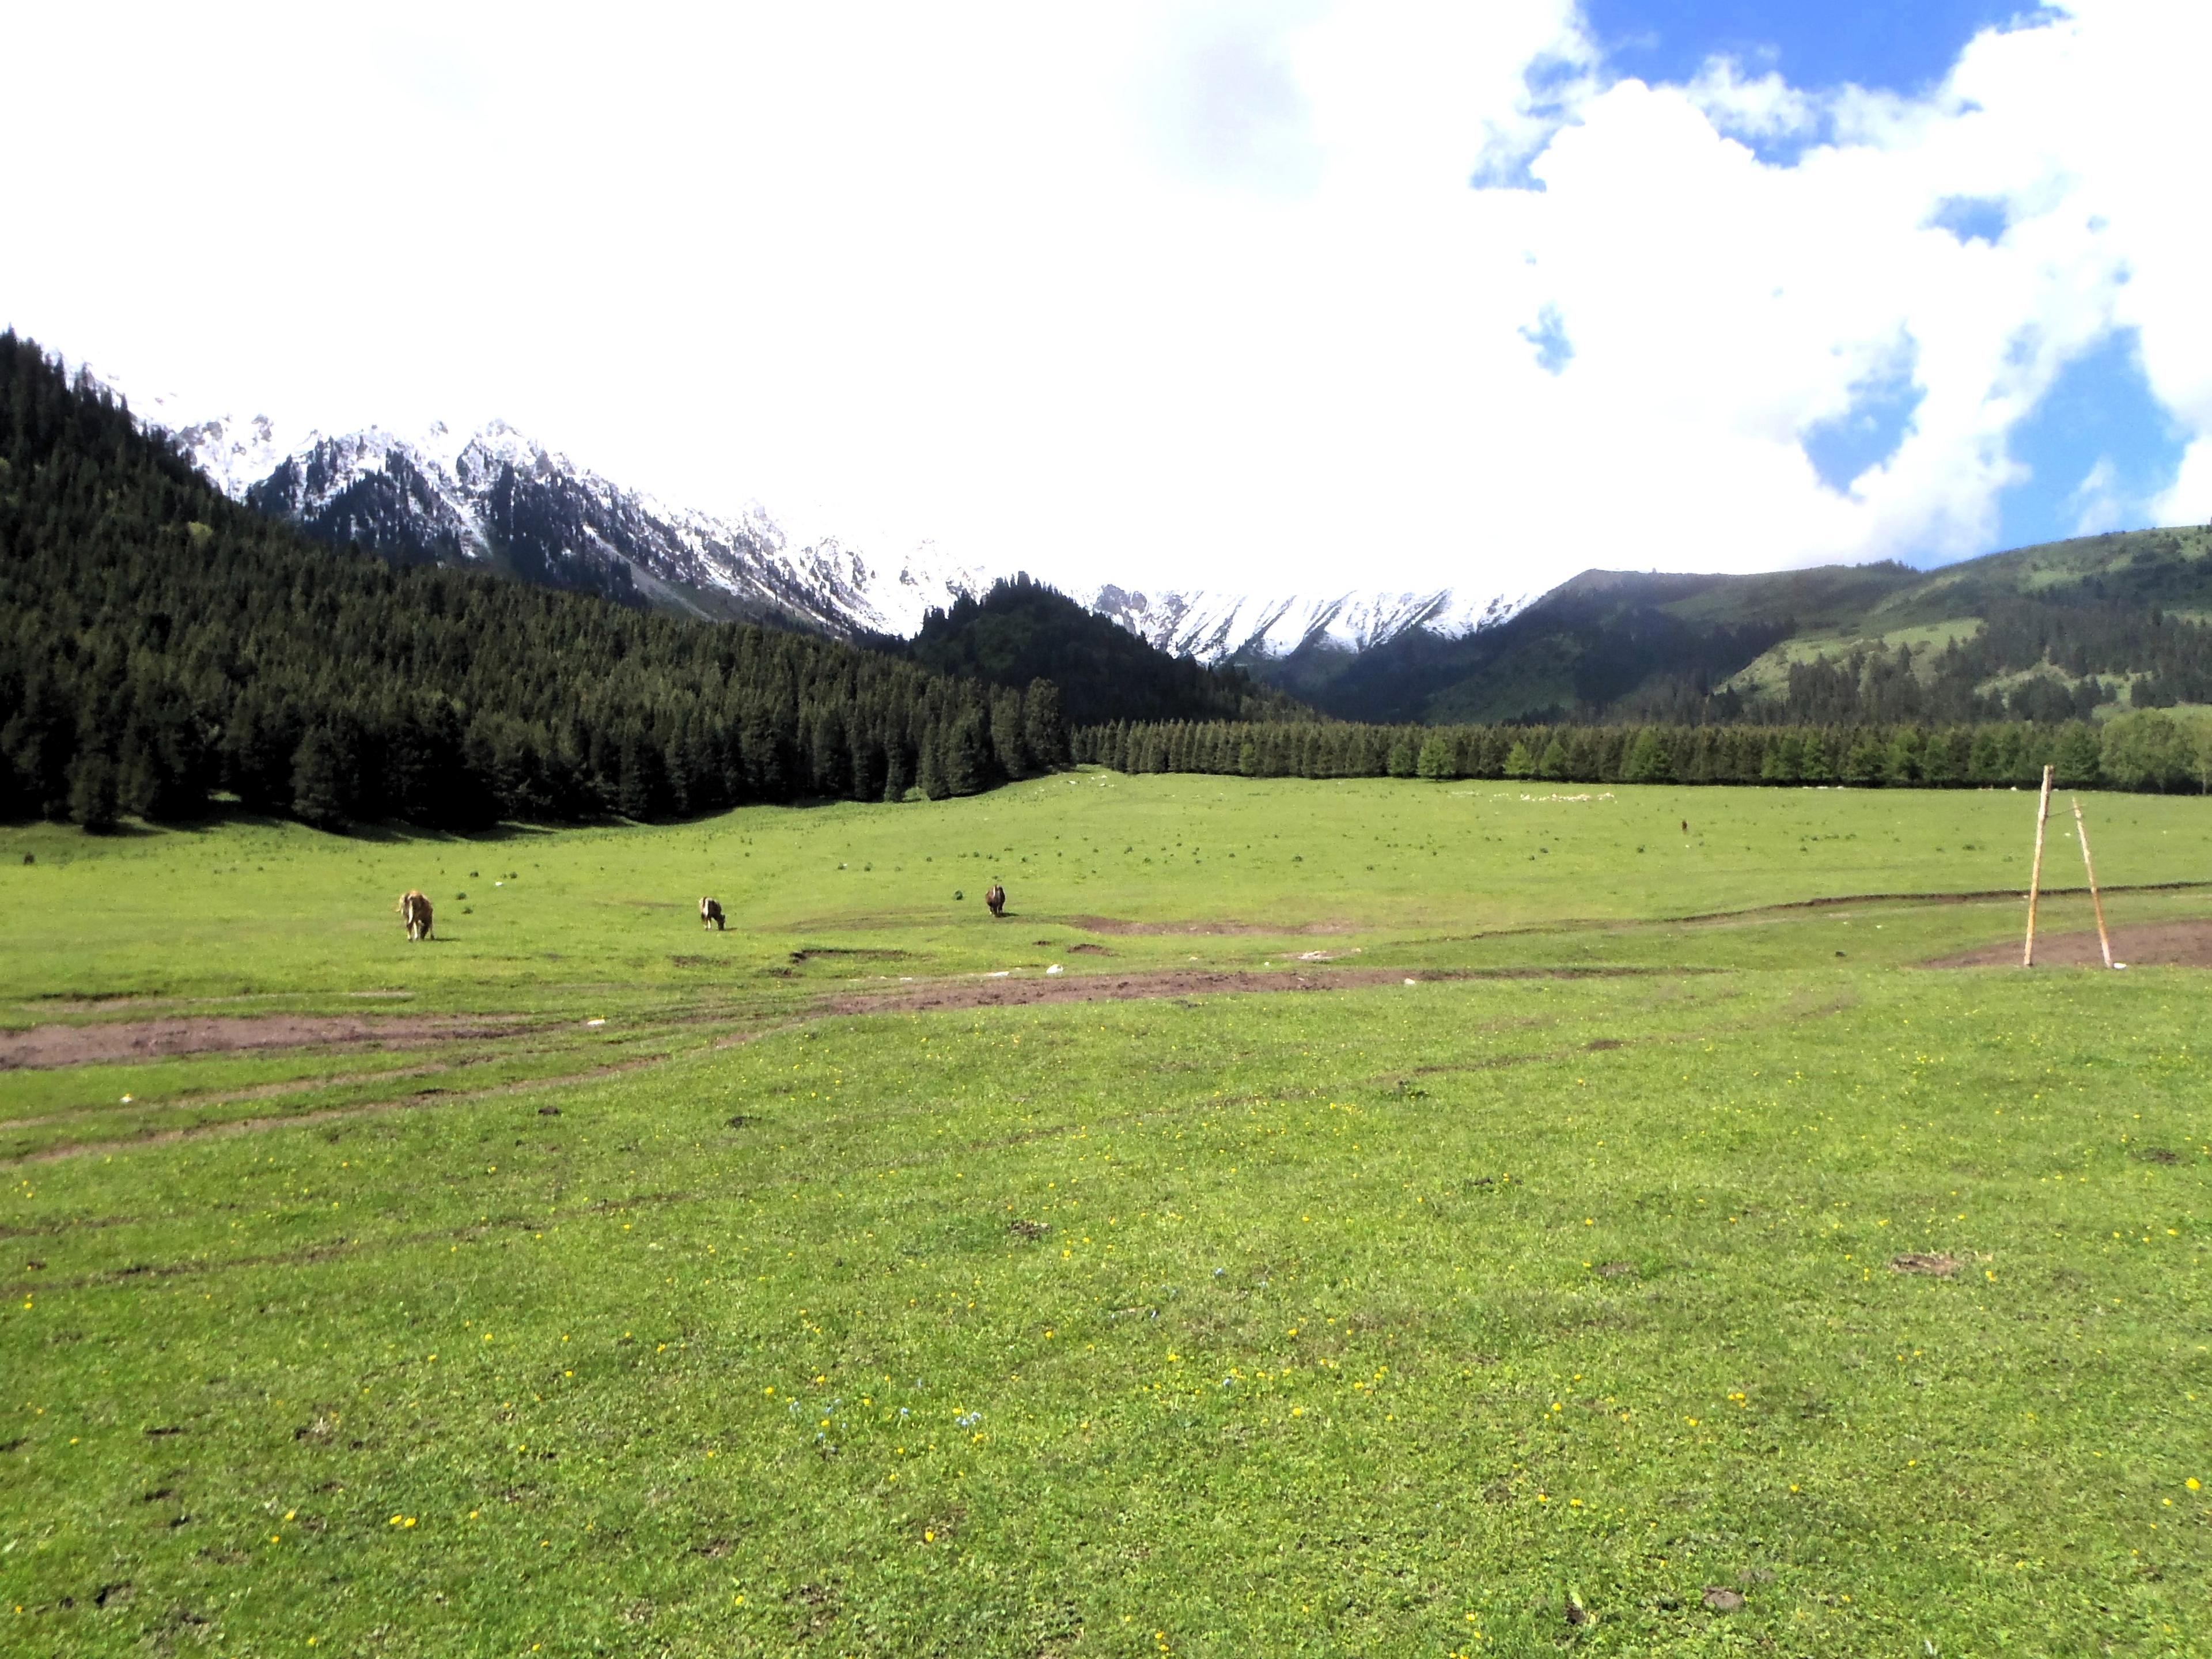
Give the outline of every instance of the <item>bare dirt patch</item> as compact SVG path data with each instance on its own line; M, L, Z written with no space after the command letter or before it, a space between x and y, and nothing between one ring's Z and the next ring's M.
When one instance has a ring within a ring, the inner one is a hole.
M1906 1253L1893 1258L1889 1265L1894 1272L1949 1278L1956 1274L1961 1265L1956 1258L1948 1254Z
M2111 929L2113 959L2134 966L2175 965L2203 968L2212 967L2212 919L2130 925ZM2036 945L2036 967L2103 967L2103 959L2097 934L2093 931L2039 935ZM2022 943L2018 938L2002 944L1929 961L1921 965L1935 969L2019 965Z
M521 1024L520 1017L396 1018L284 1015L162 1018L79 1025L46 1024L0 1035L0 1070L38 1069L204 1053L343 1045L393 1047L508 1034Z
M1357 923L1345 921L1320 921L1300 924L1258 924L1231 920L1206 921L1188 922L1141 922L1098 916L1073 916L1066 919L1066 925L1090 933L1115 935L1182 936L1258 936L1276 937L1346 934L1358 931Z

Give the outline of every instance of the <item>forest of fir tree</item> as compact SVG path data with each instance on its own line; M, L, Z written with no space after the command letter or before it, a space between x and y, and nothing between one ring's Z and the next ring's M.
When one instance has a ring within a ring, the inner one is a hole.
M2212 725L2158 709L2136 709L2099 723L2002 721L1956 725L1468 725L1427 726L1340 723L1117 722L1078 728L1071 744L1075 760L1127 773L1185 772L1264 777L1389 777L1584 784L1652 783L1933 787L2006 787L2037 785L2047 763L2062 786L2190 793L2212 792Z
M757 802L963 795L1068 763L1068 735L1053 684L994 688L827 640L763 628L690 622L462 570L392 567L365 554L326 550L223 497L166 440L145 431L103 390L10 332L0 335L0 816L66 817L98 830L129 813L155 819L194 818L226 794L245 808L331 828L387 818L451 830L482 830L499 819L668 818Z

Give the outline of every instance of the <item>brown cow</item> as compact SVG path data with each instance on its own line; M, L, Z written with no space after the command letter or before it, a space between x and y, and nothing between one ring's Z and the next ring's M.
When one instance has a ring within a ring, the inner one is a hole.
M1006 895L1002 885L994 881L984 895L985 902L994 920L1003 918L1006 899Z
M410 941L427 939L432 936L433 922L432 906L426 895L419 890L410 890L401 897L395 908L402 915Z
M699 911L703 927L720 932L725 929L725 914L718 901L711 896L702 896L699 902Z

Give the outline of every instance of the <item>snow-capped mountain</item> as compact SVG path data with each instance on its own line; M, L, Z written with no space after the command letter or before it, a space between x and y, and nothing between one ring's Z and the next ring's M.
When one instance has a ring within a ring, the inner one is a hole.
M1329 597L1260 598L1204 591L1141 593L1108 585L1080 597L1088 605L1172 654L1193 656L1211 664L1230 659L1255 665L1313 647L1355 653L1369 650L1413 628L1454 636L1504 621L1529 601L1502 596L1471 599L1449 589L1403 592L1350 592Z
M411 435L374 427L335 435L289 428L265 416L205 417L172 396L131 396L141 420L169 433L224 492L338 546L354 543L401 561L487 564L526 580L709 617L797 623L842 635L916 634L927 611L988 588L990 574L945 558L929 543L886 559L828 534L801 541L757 502L732 517L676 507L617 484L497 420L472 430L437 424ZM1363 653L1416 628L1453 636L1505 620L1528 599L1468 595L1449 589L1268 597L1200 589L1140 592L1109 583L1072 596L1170 654L1256 667L1310 649Z
M496 420L471 432L437 424L413 436L374 428L330 437L314 430L288 435L266 416L171 419L165 398L138 406L143 417L170 432L226 493L333 544L355 544L403 561L488 564L527 580L711 617L793 621L842 635L872 632L902 635L918 631L925 611L988 586L986 574L942 560L927 543L900 557L881 558L826 536L799 546L757 503L733 518L678 508L617 484Z

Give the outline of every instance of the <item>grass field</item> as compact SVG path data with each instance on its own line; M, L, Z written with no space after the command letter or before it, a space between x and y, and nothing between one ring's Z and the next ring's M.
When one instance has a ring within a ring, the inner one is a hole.
M349 841L253 822L95 841L47 826L2 830L1 1206L0 1647L13 1653L723 1654L2191 1653L2212 1651L2212 1330L2203 1255L2212 1121L2202 1065L2204 970L1919 967L2017 937L2033 804L2025 793L1545 788L1120 777L1088 770L951 804L750 811L683 827ZM2102 880L2123 939L2212 923L2212 803L2085 796ZM391 907L413 884L438 902L438 939L410 947ZM2048 933L2088 927L2086 897L2046 901ZM2055 836L2045 882L2078 884L2079 854ZM702 892L729 909L729 933L702 933ZM994 925L980 895L996 875L1013 914Z

